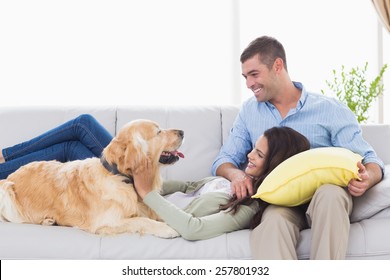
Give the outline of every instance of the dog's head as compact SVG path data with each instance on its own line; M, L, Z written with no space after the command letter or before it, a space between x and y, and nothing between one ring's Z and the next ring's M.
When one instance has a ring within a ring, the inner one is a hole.
M131 122L122 127L114 138L104 150L103 155L107 162L112 165L115 165L119 172L131 177L134 174L147 167L152 169L152 173L155 174L155 181L158 186L160 177L159 169L160 165L172 164L178 161L180 157L184 157L182 153L177 150L181 146L184 136L184 131L175 129L161 129L158 124L152 121L139 119Z

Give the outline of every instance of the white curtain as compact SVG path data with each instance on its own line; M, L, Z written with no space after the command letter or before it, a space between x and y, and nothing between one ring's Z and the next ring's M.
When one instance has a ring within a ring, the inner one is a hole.
M390 32L390 0L372 0L372 1L381 20L386 29Z

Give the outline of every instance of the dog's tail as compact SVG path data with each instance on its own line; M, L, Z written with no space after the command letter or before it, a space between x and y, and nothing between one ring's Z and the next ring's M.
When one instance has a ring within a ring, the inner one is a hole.
M15 195L12 187L13 187L14 183L10 181L6 180L0 180L0 222L6 222L23 223L23 220L20 215L16 207L15 202Z

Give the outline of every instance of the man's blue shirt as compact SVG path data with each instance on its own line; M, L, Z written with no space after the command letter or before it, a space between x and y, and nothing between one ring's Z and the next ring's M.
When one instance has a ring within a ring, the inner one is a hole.
M294 85L302 91L301 97L296 107L290 110L284 120L274 105L269 102L258 102L255 97L248 99L243 105L238 115L235 120L228 139L221 149L219 154L212 165L212 174L215 175L217 169L221 164L229 162L240 168L246 164L247 160L247 155L253 148L258 138L268 129L275 126L287 126L292 128L299 132L308 138L312 148L333 146L346 148L363 156L363 164L371 162L377 163L383 170L384 166L383 162L379 159L371 146L363 139L361 129L352 111L345 105L336 99L315 93L307 92L301 83L294 81Z

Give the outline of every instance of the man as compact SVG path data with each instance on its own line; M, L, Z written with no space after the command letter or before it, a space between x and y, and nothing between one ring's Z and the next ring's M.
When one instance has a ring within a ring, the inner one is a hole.
M308 138L312 148L330 146L344 147L364 157L362 163L358 163L360 181L350 180L347 190L333 185L324 185L319 188L308 205L290 208L272 205L268 206L263 214L261 224L252 231L251 236L252 257L260 259L297 259L296 248L300 230L311 226L312 238L310 259L344 259L346 254L350 224L349 218L352 208L352 196L360 196L383 178L383 163L369 144L363 139L359 125L355 117L348 107L332 98L306 91L302 84L291 80L288 73L285 52L282 44L272 37L263 36L252 41L241 55L242 73L248 87L255 95L244 103L235 121L228 140L222 148L212 167L213 174L225 177L231 181L233 193L239 198L253 194L252 182L241 169L246 163L246 153L252 149L256 139L267 129L274 126L288 126L300 132Z

